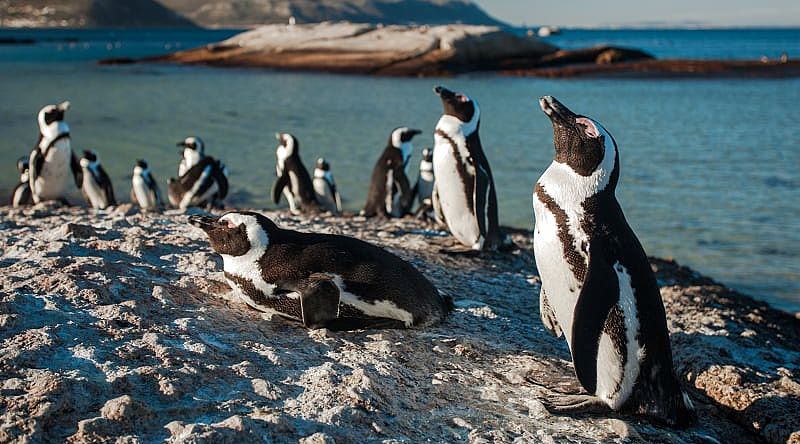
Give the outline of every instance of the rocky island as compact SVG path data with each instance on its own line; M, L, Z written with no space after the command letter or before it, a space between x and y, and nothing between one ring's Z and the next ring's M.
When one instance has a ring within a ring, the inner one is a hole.
M297 217L274 211L264 213L283 226L305 231L342 233L376 243L410 261L438 287L455 297L456 309L444 323L430 329L340 332L304 329L276 318L266 319L231 296L222 276L221 259L212 252L202 231L189 225L183 213L142 214L126 203L106 212L41 204L27 209L0 209L0 442L293 442L310 443L383 442L650 442L693 443L800 442L800 320L666 259L651 258L666 308L677 371L699 411L699 423L681 431L631 416L554 416L539 401L548 390L574 391L578 388L564 339L549 336L538 317L539 280L533 259L530 231L509 230L517 247L512 252L454 256L440 252L454 241L437 228L412 219L382 221L351 217Z
M638 49L607 46L564 50L534 36L522 36L498 26L452 24L431 26L393 25L341 22L323 22L308 24L269 24L241 33L221 42L168 54L140 59L116 59L100 60L101 64L160 62L231 67L254 67L287 70L395 76L447 76L473 72L493 72L508 76L570 77L800 77L800 62L791 60L777 61L655 59L652 55Z

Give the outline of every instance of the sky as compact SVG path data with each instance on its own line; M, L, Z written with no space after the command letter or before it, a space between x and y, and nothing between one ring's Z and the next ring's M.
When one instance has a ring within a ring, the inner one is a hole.
M605 0L601 2L586 0L472 0L491 15L513 25L554 25L570 27L647 26L663 26L698 25L719 27L766 26L800 26L800 0L674 0L664 1L642 0Z

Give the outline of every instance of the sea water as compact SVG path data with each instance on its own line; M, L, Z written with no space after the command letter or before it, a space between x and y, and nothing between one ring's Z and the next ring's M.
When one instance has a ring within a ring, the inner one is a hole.
M439 83L466 93L478 101L482 109L481 138L495 176L502 224L531 229L534 221L531 200L533 185L552 160L552 127L537 105L540 95L553 95L575 111L597 119L613 134L620 148L621 179L617 194L628 219L650 255L672 257L732 287L791 311L800 311L800 134L797 129L800 79L564 80L500 77L483 73L444 79L386 78L145 64L100 67L94 61L108 57L136 57L188 48L229 37L236 31L174 30L136 31L80 30L0 30L0 37L34 38L38 44L0 46L0 190L10 191L18 179L14 160L29 153L37 138L36 114L43 105L69 99L73 104L67 114L75 150L94 149L113 180L117 196L127 201L135 159L146 158L164 190L167 177L175 176L180 154L174 143L191 134L203 137L208 153L223 160L231 172L230 206L273 207L268 194L274 178L276 131L291 132L299 138L301 156L309 169L319 155L329 159L347 210L357 211L366 199L370 173L393 128L407 125L424 131L414 141L415 151L411 161L414 180L421 150L433 144L433 130L442 110L431 88ZM602 43L639 47L662 57L747 58L800 55L800 30L694 31L568 31L552 40L567 48Z

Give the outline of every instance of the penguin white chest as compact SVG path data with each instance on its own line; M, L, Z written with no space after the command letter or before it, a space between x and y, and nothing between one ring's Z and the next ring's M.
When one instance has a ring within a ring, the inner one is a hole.
M44 159L41 170L36 178L34 185L35 193L40 200L48 200L59 199L64 197L68 184L71 179L72 172L71 167L71 159L72 153L69 139L61 139L47 150L47 154Z
M457 139L455 147L447 140L437 134L434 149L433 162L434 166L435 186L439 197L440 207L451 232L458 240L467 245L479 244L481 237L480 228L474 206L474 183L475 171L474 167L468 160L468 153L465 148L460 148Z
M104 191L97 182L91 172L88 168L83 168L83 181L82 188L88 199L92 207L97 209L101 209L106 207L108 203Z
M562 241L559 236L560 228L558 219L536 195L533 195L533 203L535 218L534 243L534 252L536 263L542 282L541 288L547 296L548 301L565 336L568 344L572 343L572 334L573 314L580 292L582 283L574 275L566 258Z
M151 209L155 208L156 204L154 197L150 192L150 190L143 179L140 175L134 175L132 179L132 186L136 200L143 209Z

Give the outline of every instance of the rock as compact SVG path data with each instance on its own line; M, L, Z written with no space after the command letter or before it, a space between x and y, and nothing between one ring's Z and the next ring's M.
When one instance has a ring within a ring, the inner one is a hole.
M345 442L608 442L612 441L677 442L786 442L798 439L800 327L794 314L783 313L673 262L651 257L667 314L676 372L698 406L700 426L681 430L624 415L572 417L550 414L539 400L546 390L579 391L565 340L547 334L538 317L538 286L528 231L512 232L515 244L527 246L508 254L453 256L438 252L452 241L413 218L389 221L342 217L296 217L273 211L265 213L288 228L319 232L333 224L344 233L386 247L421 269L437 287L456 298L456 309L445 323L424 329L339 332L303 329L277 318L267 321L236 298L226 298L219 258L208 250L208 243L180 212L118 216L72 207L49 207L49 215L0 207L0 226L17 228L0 229L0 372L0 442L222 442L297 442L302 439ZM71 239L78 239L69 224L98 227L88 241L49 241L45 235L60 228ZM31 259L19 261L20 251L31 252ZM134 238L151 247L133 248ZM700 431L714 438L698 439Z
M298 442L298 444L334 444L336 443L334 439L325 433L318 432L311 435L307 437L301 438Z
M342 22L325 22L292 26L280 25L265 25L242 33L217 44L174 53L147 60L227 66L251 66L299 70L388 75L439 75L481 70L492 70L511 66L521 60L531 60L556 51L555 47L535 37L522 37L494 26L464 25L416 26L381 26L369 24Z

